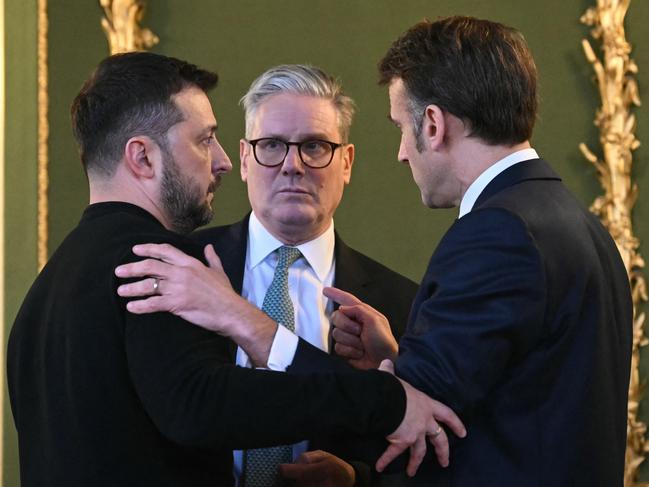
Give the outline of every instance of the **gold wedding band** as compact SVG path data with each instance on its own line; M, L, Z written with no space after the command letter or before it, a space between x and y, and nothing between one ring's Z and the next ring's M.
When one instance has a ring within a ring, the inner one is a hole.
M159 285L159 278L155 277L154 279L153 286L153 295L156 295L160 293L158 293Z
M438 437L442 432L442 430L441 426L438 425L437 429L430 435L432 439L434 439Z

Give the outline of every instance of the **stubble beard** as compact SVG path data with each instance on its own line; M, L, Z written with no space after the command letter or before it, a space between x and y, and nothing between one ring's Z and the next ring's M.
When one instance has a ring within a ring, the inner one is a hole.
M199 185L182 174L173 156L167 151L163 149L164 161L161 185L161 203L166 213L173 231L180 234L188 234L197 228L210 222L213 216L213 210L207 199L207 194L202 194ZM207 193L212 193L216 188L216 181L213 181L208 188Z

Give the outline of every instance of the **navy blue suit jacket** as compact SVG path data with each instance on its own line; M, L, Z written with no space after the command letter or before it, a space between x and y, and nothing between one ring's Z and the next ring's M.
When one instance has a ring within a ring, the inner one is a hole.
M433 459L426 459L412 485L470 487L479 485L520 487L623 486L623 476L632 329L632 306L627 275L614 241L596 217L582 207L544 160L522 161L499 175L483 191L471 212L454 222L433 254L414 303L406 334L402 338L396 368L398 376L455 410L464 420L469 436L452 444L450 468L441 470Z

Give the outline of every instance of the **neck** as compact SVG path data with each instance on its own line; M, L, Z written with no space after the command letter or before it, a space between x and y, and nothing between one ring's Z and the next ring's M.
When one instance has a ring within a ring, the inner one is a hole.
M510 146L496 145L497 146L488 145L477 139L467 138L464 145L456 150L452 156L456 160L459 171L458 177L462 186L462 196L473 182L487 169L499 161L512 154L521 150L532 148L528 140L524 142Z
M325 225L315 228L309 227L305 225L281 225L268 226L257 214L257 217L266 230L274 237L285 245L290 246L296 246L313 240L324 234L331 224L331 220Z
M122 178L117 174L109 179L94 177L89 175L89 204L105 202L126 202L140 207L150 213L167 229L172 230L170 222L158 201L140 183L129 178Z

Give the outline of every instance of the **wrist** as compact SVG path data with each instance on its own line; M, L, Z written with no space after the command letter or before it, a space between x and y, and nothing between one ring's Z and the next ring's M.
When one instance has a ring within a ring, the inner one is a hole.
M266 367L269 355L278 326L270 317L243 298L239 298L240 300L236 305L229 319L227 336L245 351L255 366L260 367Z

